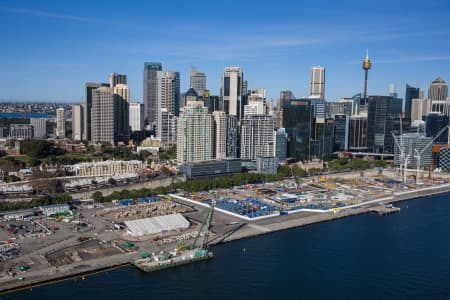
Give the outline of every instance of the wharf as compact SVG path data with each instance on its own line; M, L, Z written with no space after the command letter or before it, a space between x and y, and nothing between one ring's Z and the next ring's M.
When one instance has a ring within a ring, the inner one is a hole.
M401 209L399 207L395 207L391 204L387 204L389 205L381 205L374 207L371 208L371 212L374 212L378 214L379 215L386 215L394 213L399 213Z

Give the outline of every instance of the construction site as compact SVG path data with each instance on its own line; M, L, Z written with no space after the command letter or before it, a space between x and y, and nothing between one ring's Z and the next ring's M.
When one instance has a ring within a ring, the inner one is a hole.
M292 178L277 182L267 183L248 184L227 189L220 189L206 192L192 193L182 192L170 195L174 198L202 205L209 206L212 201L216 201L216 210L238 217L244 220L251 221L301 212L315 212L319 213L330 212L336 212L342 209L362 205L368 201L391 197L397 192L403 192L412 191L418 188L422 189L438 186L448 182L443 174L436 178L432 179L425 178L424 174L419 175L421 182L418 187L415 172L393 169L387 170L380 169L363 172L342 173L337 175L323 175L305 178Z
M110 203L95 203L89 200L27 210L2 213L0 224L0 284L4 290L36 283L45 280L54 279L132 263L140 269L148 272L208 259L213 257L207 246L285 229L373 211L381 215L399 211L389 203L397 201L450 190L446 173L435 173L430 179L425 172L421 172L418 185L414 170L389 168L305 177L294 177L277 182L250 184L196 193L178 191L172 194L114 201Z

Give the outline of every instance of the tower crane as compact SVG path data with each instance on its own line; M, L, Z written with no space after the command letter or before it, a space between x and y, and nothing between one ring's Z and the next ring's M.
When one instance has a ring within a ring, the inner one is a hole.
M400 154L399 161L400 159L399 167L402 178L403 183L407 182L406 181L406 172L408 161L410 157L410 155L405 153L405 149L403 143L403 132L401 116L400 117L400 144L399 142L394 134L394 132L391 132L395 142L399 150ZM404 167L402 170L403 165L404 163Z

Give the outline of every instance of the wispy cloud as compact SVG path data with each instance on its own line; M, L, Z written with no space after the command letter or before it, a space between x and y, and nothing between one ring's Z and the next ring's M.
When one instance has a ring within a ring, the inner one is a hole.
M128 26L129 24L94 18L90 18L70 15L50 12L46 11L31 9L8 7L0 6L0 11L11 13L29 15L48 18L59 19L70 21L85 23L94 23L98 24L109 25Z

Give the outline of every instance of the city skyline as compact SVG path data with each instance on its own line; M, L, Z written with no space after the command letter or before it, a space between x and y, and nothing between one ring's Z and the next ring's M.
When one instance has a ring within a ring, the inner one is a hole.
M190 66L194 66L206 74L211 95L219 95L223 69L228 66L240 66L251 89L265 86L268 99L277 100L280 91L290 89L299 97L309 95L309 69L317 64L327 69L326 101L334 101L363 91L363 74L361 62L368 47L373 65L368 88L368 95L388 95L389 83L396 83L400 97L404 98L404 88L407 83L424 91L437 76L450 81L450 57L446 51L450 42L449 5L444 1L433 1L425 3L419 1L397 2L380 1L375 8L369 3L349 1L343 4L330 2L326 5L310 3L305 7L293 2L256 6L250 3L240 3L240 10L234 10L232 17L226 14L227 8L224 3L201 2L186 8L182 2L149 4L140 2L124 11L121 4L103 6L99 3L89 3L90 10L85 10L87 2L65 3L23 1L19 3L0 4L0 16L8 28L4 40L7 46L0 50L0 61L3 67L0 73L0 80L6 84L0 95L1 100L81 102L83 95L83 84L89 81L98 82L107 74L114 72L127 74L133 101L142 101L142 64L147 61L161 62L165 69L180 72L181 91L188 90ZM163 13L148 17L148 11L159 11ZM422 22L430 18L434 22ZM119 45L115 40L120 36ZM34 75L32 80L25 79Z

